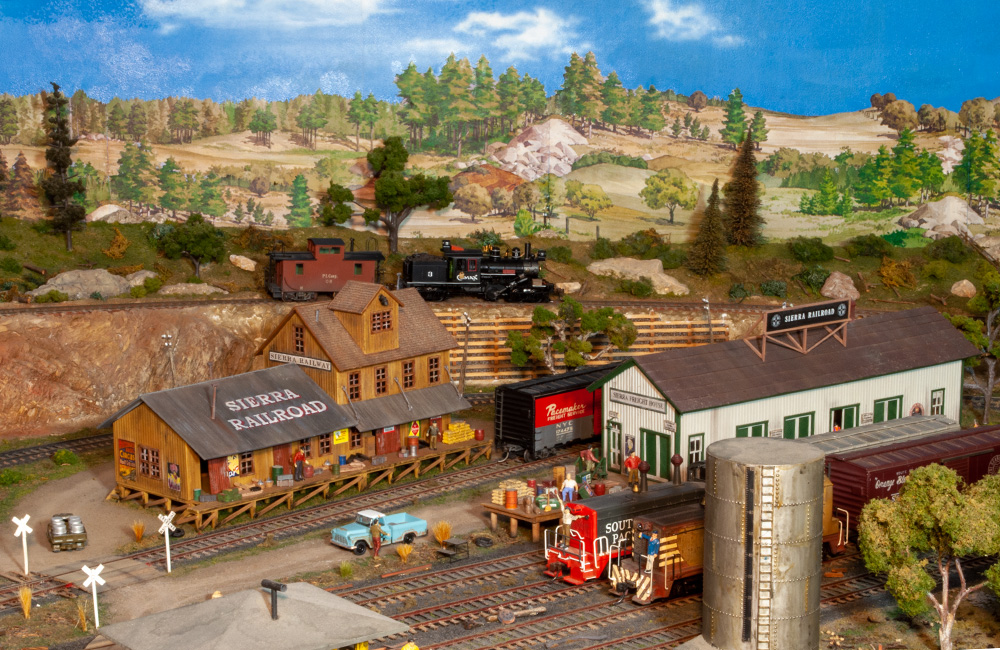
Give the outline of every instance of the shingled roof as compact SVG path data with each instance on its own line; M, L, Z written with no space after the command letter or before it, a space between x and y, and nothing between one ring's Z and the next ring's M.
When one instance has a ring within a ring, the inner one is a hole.
M358 314L362 313L383 287L378 284L353 281L347 281L328 306L329 310ZM393 292L388 292L402 308L403 303Z
M344 371L387 363L393 361L450 350L457 347L456 341L415 289L410 288L389 292L391 296L399 302L399 348L365 355L334 313L334 308L345 312L340 306L318 309L314 306L299 305L295 309L305 325L314 336L338 371ZM352 293L344 298L344 304L355 310L367 294L366 306L374 296L367 287L373 287L377 289L379 285L363 285L358 289L354 289L349 282L334 300L335 304L349 289Z
M805 355L778 345L768 344L764 362L741 340L695 347L672 349L659 353L635 357L620 368L636 365L679 412L686 413L856 381L931 366L975 356L980 353L963 335L931 306L917 309L879 314L847 323L847 347L832 338Z

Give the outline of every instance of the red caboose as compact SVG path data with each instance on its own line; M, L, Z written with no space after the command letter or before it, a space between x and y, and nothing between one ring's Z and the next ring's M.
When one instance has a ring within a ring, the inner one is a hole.
M337 293L347 281L353 280L372 283L379 283L383 256L379 251L355 251L353 238L348 251L343 240L338 238L308 238L308 251L272 251L269 255L269 264L267 274L267 287L273 298L289 301L301 301L312 300L320 293Z

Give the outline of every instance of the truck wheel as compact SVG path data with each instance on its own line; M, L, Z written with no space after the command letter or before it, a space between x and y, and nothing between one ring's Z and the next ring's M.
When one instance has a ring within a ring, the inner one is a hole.
M416 539L416 535L414 532L410 532L405 534L403 538L404 543L408 544L412 544Z
M363 541L358 541L351 550L355 555L360 556L364 555L367 551L368 547L367 543Z

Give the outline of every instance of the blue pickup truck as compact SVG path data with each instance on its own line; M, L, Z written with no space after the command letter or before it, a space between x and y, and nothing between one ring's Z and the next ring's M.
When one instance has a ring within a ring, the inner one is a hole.
M331 530L331 540L334 545L351 550L357 555L363 555L372 545L370 527L377 520L382 530L382 544L391 544L399 542L411 543L419 536L427 536L428 529L426 520L404 513L386 515L371 509L358 512L354 522Z

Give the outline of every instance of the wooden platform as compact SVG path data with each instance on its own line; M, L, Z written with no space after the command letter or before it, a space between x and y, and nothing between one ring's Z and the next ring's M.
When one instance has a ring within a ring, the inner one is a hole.
M434 469L445 472L459 463L471 464L482 458L491 459L494 439L488 435L484 441L471 440L452 444L439 443L436 450L420 448L416 457L399 458L395 453L389 455L382 464L374 465L366 461L363 469L341 472L336 476L324 471L288 487L272 487L243 493L240 500L229 502L186 502L144 491L118 486L108 495L108 499L135 500L145 507L161 508L165 511L177 511L174 525L193 524L198 532L228 523L242 515L247 515L252 519L284 506L288 509L297 507L318 496L327 499L335 498L352 488L362 491L383 482L391 484L407 476L419 477Z
M498 516L505 516L509 518L509 529L511 537L516 537L519 520L531 525L532 541L536 543L540 541L540 527L542 523L560 520L561 512L558 508L538 514L527 512L522 508L510 509L491 503L482 503L483 508L490 514L491 528L495 533L498 528Z

